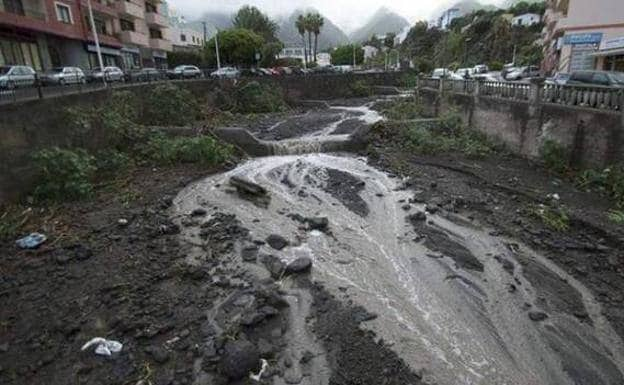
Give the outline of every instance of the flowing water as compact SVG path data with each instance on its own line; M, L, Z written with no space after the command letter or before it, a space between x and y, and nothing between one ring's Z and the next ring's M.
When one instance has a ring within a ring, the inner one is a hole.
M493 231L458 216L429 215L426 222L406 220L406 216L425 209L419 204L404 205L414 193L400 188L401 181L369 166L365 159L347 155L308 154L277 156L253 159L226 173L209 177L185 189L175 200L179 214L190 212L199 205L236 215L256 240L280 233L292 243L282 251L264 250L288 261L307 255L314 260L313 278L323 282L328 290L337 294L346 287L354 302L379 315L376 320L365 322L413 368L438 384L548 385L569 384L623 384L624 352L622 342L601 314L601 308L583 285L541 256L516 241L491 235ZM267 188L272 196L268 208L260 208L232 193L227 181L233 175L244 177ZM324 216L329 217L331 233L307 232L287 214L298 214L305 217ZM529 319L528 311L548 309L548 318L539 322ZM586 312L582 320L565 311L566 306ZM558 301L550 297L563 294L566 300ZM316 136L328 137L328 130Z

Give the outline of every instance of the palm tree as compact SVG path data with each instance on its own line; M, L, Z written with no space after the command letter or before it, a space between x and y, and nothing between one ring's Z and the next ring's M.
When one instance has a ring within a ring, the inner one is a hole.
M314 14L310 13L307 13L304 18L305 22L304 24L305 26L305 30L307 31L308 35L308 52L310 52L310 56L312 57L313 48L312 41L312 37L314 21Z
M307 68L308 60L308 52L305 39L306 27L306 19L303 14L299 15L295 23L295 25L302 39L304 48L304 58L306 66Z
M317 60L318 38L319 35L321 30L324 25L324 18L318 13L317 13L313 15L312 20L312 32L313 32L315 36L314 43L314 61L316 64Z

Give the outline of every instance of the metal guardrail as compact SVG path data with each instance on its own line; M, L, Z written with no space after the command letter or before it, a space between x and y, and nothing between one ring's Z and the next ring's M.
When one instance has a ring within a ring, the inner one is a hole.
M538 84L501 81L485 81L420 78L419 87L440 91L440 87L445 92L483 96L519 101L532 101L550 104L616 111L624 111L624 89L601 86L567 85L545 84L541 88Z

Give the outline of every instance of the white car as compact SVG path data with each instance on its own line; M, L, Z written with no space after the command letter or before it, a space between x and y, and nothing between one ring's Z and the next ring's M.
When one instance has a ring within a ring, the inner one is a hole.
M231 67L224 67L216 71L212 72L210 76L214 78L236 78L240 76L240 71L235 68Z
M125 82L125 75L123 71L118 67L112 66L107 66L103 70L98 67L94 68L90 75L90 81L102 81L103 77L107 82Z
M81 69L77 67L56 67L46 72L41 76L41 80L44 85L58 85L79 84L83 84L87 81L85 75Z
M14 89L20 87L30 87L35 85L37 80L35 70L28 66L15 65L17 66L0 66L0 89Z
M202 72L197 66L189 65L179 65L172 70L168 72L168 76L173 79L191 79L189 78L197 79L202 77Z
M431 77L434 79L448 78L451 74L452 73L450 70L443 68L438 68L434 70Z

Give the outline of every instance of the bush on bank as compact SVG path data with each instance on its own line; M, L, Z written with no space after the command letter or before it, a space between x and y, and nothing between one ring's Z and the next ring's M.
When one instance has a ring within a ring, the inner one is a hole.
M181 88L173 84L167 83L156 86L150 91L145 100L142 116L143 123L147 125L162 126L186 126L201 118L201 109L197 100L190 91Z

